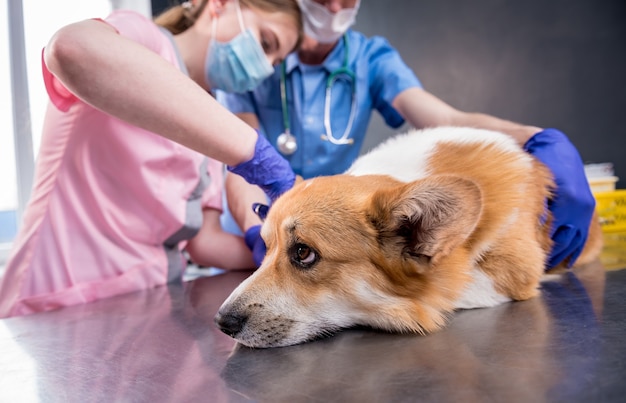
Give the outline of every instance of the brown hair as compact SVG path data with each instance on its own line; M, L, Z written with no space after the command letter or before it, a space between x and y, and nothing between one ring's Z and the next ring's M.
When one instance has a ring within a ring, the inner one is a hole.
M155 23L167 29L175 35L183 32L194 24L197 18L202 12L204 8L207 4L209 0L199 0L197 6L192 6L190 1L175 5L163 12L154 19ZM268 12L283 12L290 16L295 20L298 32L298 36L296 44L292 51L298 49L303 39L303 29L301 13L299 6L296 0L238 0L243 8L256 8Z

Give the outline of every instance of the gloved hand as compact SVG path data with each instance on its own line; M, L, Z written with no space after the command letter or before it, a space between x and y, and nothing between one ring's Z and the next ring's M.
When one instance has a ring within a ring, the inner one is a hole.
M259 268L265 256L266 252L266 246L263 240L260 235L261 225L251 226L245 233L244 236L245 243L252 252L253 256L253 259Z
M525 150L537 158L551 170L555 179L556 187L554 197L548 201L548 207L553 215L553 222L550 235L554 243L548 262L548 268L553 268L569 256L568 264L571 266L579 256L587 239L589 227L595 207L595 199L591 192L589 184L585 175L583 162L576 148L563 133L555 129L545 129L529 139L524 146Z
M260 186L273 202L282 194L293 187L296 177L287 160L282 157L267 140L265 137L259 134L255 147L255 152L253 158L234 167L228 166L228 170L243 177L248 183Z
M244 239L246 244L253 254L253 259L258 267L260 266L266 253L266 246L260 235L261 224L249 228L244 235ZM263 221L264 221L269 211L269 206L261 203L252 203L252 211Z

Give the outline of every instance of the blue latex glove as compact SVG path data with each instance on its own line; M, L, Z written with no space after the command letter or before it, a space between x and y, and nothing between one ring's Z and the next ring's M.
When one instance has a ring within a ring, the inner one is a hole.
M260 266L265 256L266 252L266 246L263 240L260 235L261 225L251 226L244 234L244 239L246 244L253 254L253 259L258 267Z
M256 225L247 230L244 235L244 239L246 244L253 254L253 259L258 267L260 266L266 253L266 246L260 234L261 225ZM264 221L269 211L269 206L261 203L253 203L252 208L254 213L263 221Z
M249 160L233 167L229 166L228 170L243 177L248 183L260 186L273 202L282 194L293 187L296 177L287 160L282 157L267 140L264 136L258 134L254 156Z
M580 254L587 239L589 227L595 207L595 199L591 192L589 184L585 175L583 162L578 152L565 134L555 129L545 129L529 139L524 146L525 150L537 158L551 170L557 187L554 192L554 197L548 200L548 207L553 215L553 223L550 234L554 244L548 262L548 268L556 266L565 259L569 257L568 263L571 266Z

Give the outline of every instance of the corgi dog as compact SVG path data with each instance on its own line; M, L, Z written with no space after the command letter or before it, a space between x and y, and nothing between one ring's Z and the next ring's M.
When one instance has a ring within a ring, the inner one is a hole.
M510 301L525 300L537 296L552 242L549 236L551 218L545 204L555 185L548 168L522 149L514 140L505 134L473 128L442 127L406 133L391 138L357 160L345 174L311 179L301 182L278 199L271 208L260 231L268 250L261 267L235 289L219 309L215 321L222 331L249 347L276 347L296 344L330 335L343 328L365 326L392 332L426 334L442 328L454 310L490 307ZM594 215L586 247L576 263L583 264L597 258L602 246L601 229Z

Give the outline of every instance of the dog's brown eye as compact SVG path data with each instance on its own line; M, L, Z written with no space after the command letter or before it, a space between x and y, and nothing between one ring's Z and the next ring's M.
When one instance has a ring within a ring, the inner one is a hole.
M298 260L304 263L310 261L314 258L314 254L309 247L308 247L304 245L300 245L299 247L298 245L296 252Z
M308 246L304 244L296 244L293 249L292 260L297 264L302 267L307 268L313 265L317 260L317 253Z

